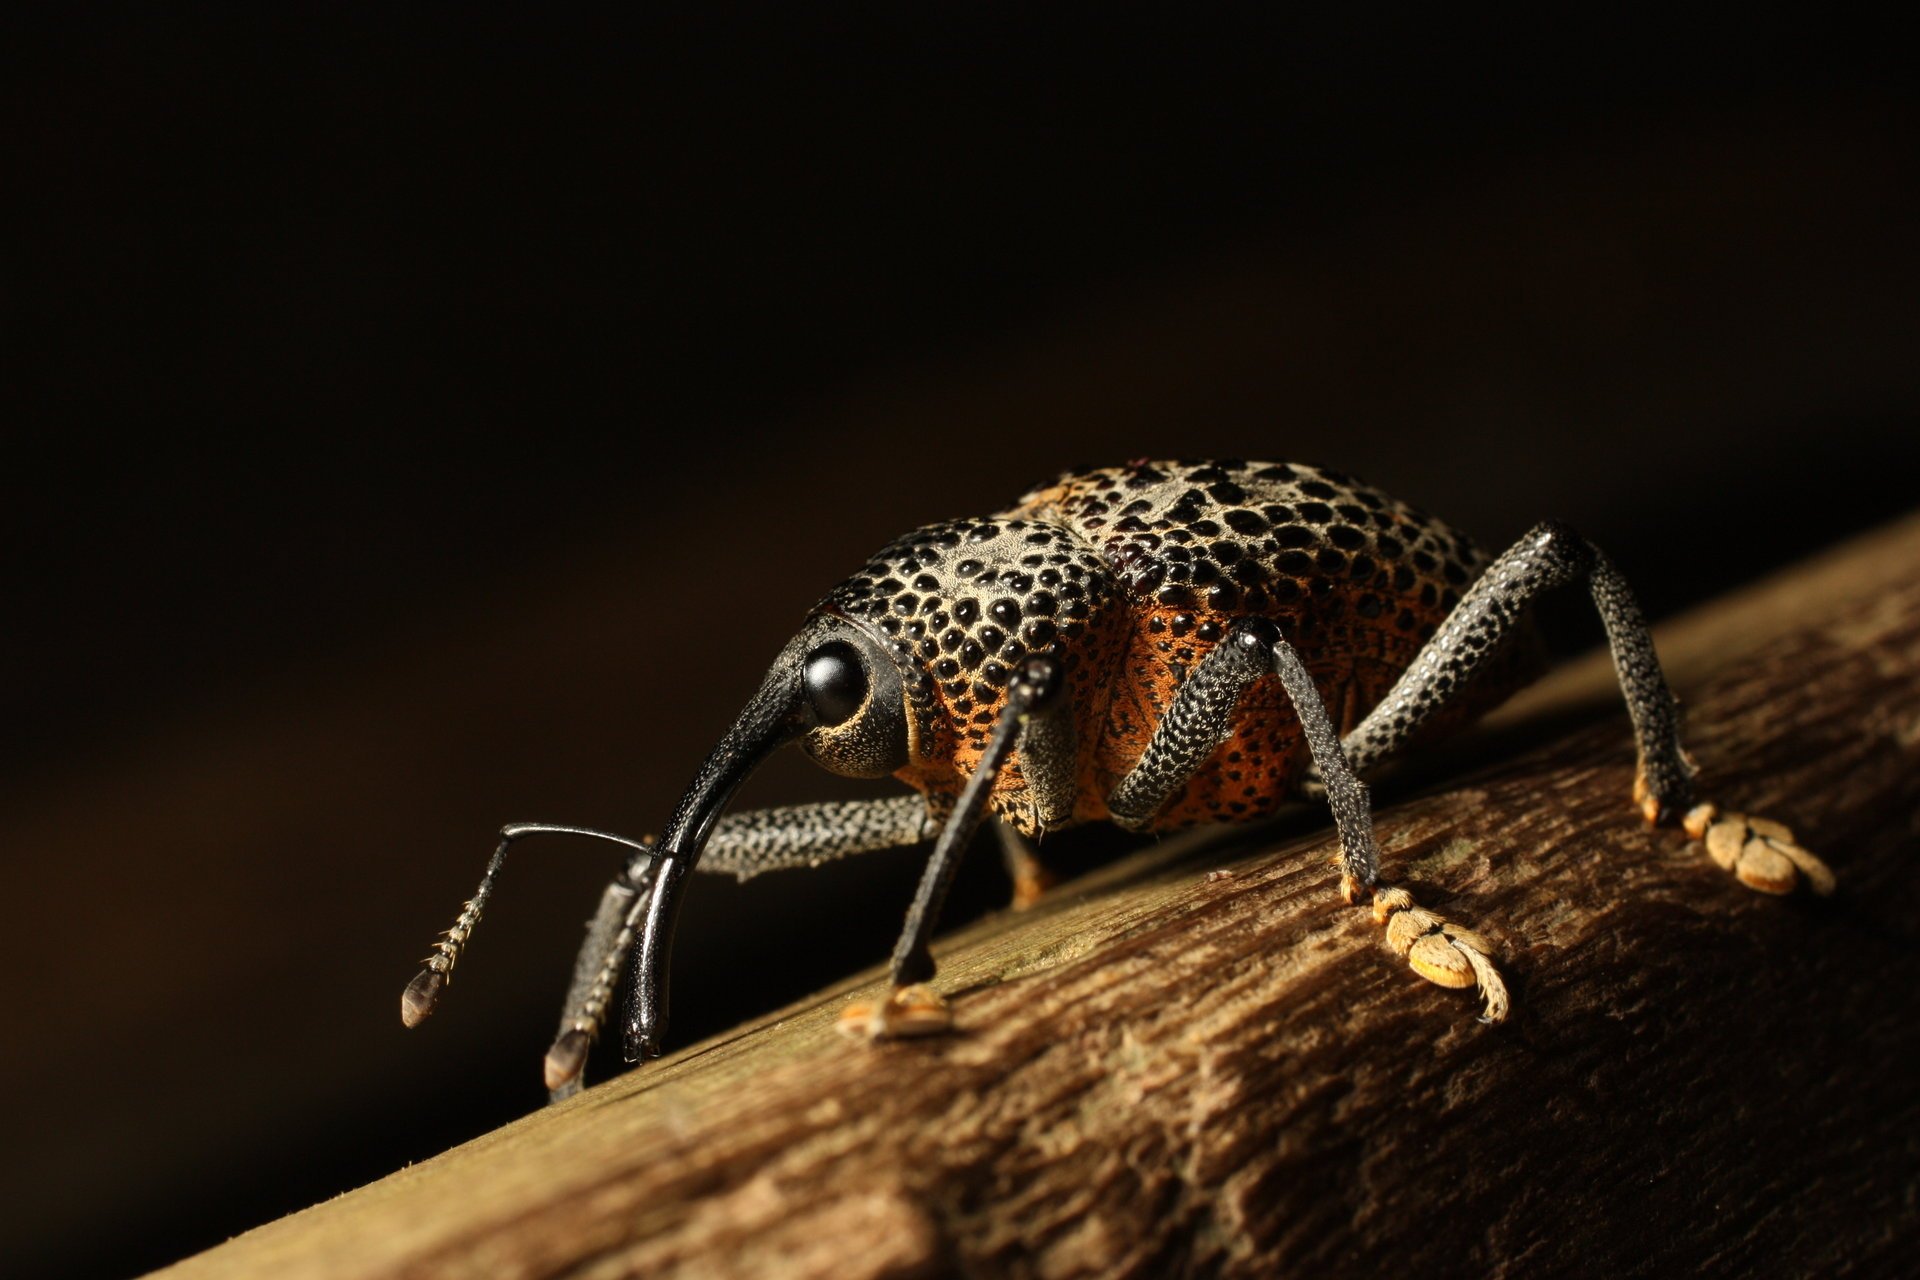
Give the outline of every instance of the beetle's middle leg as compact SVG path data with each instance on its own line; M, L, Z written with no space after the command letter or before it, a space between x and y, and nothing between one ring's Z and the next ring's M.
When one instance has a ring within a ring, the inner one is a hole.
M1294 708L1333 815L1340 843L1341 889L1348 903L1370 892L1376 921L1387 926L1388 943L1421 976L1447 987L1479 986L1485 1001L1485 1021L1500 1021L1508 1010L1507 988L1490 960L1491 945L1479 935L1418 906L1405 889L1382 884L1367 790L1355 775L1321 695L1292 646L1270 620L1255 617L1239 619L1181 687L1159 721L1142 758L1117 785L1106 806L1118 825L1143 828L1232 734L1235 711L1247 689L1266 674L1277 675Z
M1649 824L1679 822L1692 839L1702 840L1714 861L1750 887L1768 893L1788 893L1803 881L1817 894L1831 892L1835 877L1819 858L1798 846L1785 826L1762 818L1722 813L1712 803L1697 803L1693 781L1696 767L1681 745L1679 707L1665 680L1644 615L1622 575L1598 548L1567 526L1551 521L1538 525L1490 566L1379 704L1343 743L1354 768L1361 770L1399 748L1470 683L1512 631L1525 610L1542 591L1585 580L1605 627L1618 679L1630 715L1640 759L1633 790L1636 805Z

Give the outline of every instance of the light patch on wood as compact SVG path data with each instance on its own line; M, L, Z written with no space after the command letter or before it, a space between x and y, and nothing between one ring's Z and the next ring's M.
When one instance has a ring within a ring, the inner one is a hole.
M1476 859L1478 850L1475 842L1462 836L1445 840L1437 849L1409 863L1409 872L1421 878L1441 879L1457 869L1464 868ZM1472 792L1462 792L1463 799L1470 803Z

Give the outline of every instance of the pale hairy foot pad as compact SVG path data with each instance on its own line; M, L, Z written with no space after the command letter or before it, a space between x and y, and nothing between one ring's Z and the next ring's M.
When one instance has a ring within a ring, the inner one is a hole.
M1817 856L1798 845L1789 827L1759 816L1721 812L1709 802L1696 806L1686 814L1682 824L1689 838L1702 841L1708 856L1742 883L1759 892L1780 895L1791 893L1801 883L1818 896L1830 895L1837 885L1833 871Z
M1511 1008L1505 984L1491 960L1492 944L1483 936L1419 906L1405 888L1380 886L1373 891L1373 912L1376 922L1386 925L1387 945L1423 978L1450 989L1478 986L1484 1003L1482 1021L1496 1023L1504 1020Z
M863 1002L848 1004L839 1017L836 1029L849 1037L874 1041L941 1034L952 1028L952 1015L946 1000L930 985L914 984L894 989L885 1000L876 1005Z

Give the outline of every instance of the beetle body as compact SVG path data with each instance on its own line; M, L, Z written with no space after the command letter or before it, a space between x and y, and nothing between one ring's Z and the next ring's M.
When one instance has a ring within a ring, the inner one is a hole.
M1339 834L1340 887L1349 902L1368 898L1389 945L1417 974L1445 987L1479 987L1488 1022L1504 1018L1509 1000L1486 939L1427 910L1382 877L1363 773L1384 758L1475 716L1534 672L1538 654L1527 609L1543 590L1584 584L1605 625L1639 753L1633 800L1648 823L1679 823L1723 869L1762 892L1830 891L1833 874L1779 824L1698 803L1673 700L1633 593L1599 549L1566 526L1546 521L1491 559L1455 529L1340 473L1297 463L1143 462L1066 473L994 515L932 524L894 540L820 600L691 782L657 844L559 825L508 826L477 892L402 999L409 1026L433 1009L513 840L542 830L611 839L631 852L589 927L546 1076L557 1096L573 1090L626 967L628 1060L658 1053L673 925L688 873L696 869L746 876L938 837L892 960L893 994L878 1006L848 1008L847 1027L875 1038L936 1032L950 1025L945 1003L932 989L931 935L960 854L988 813L1027 838L1102 818L1139 831L1259 818L1294 794L1324 794ZM920 795L721 815L736 789L772 750L791 741L838 774L900 778ZM1041 881L1032 851L1009 834L1009 867L1029 890Z
M959 795L1002 709L1012 674L1030 655L1054 654L1065 667L1078 750L1073 821L1107 819L1105 798L1143 755L1152 732L1181 686L1238 619L1256 615L1275 621L1299 652L1342 732L1350 732L1389 690L1489 561L1465 535L1376 489L1329 470L1302 464L1152 461L1069 473L992 517L932 524L892 542L818 606L862 625L906 673L913 710L912 759L897 775L941 806ZM1310 762L1298 720L1277 686L1250 690L1228 739L1207 759L1177 799L1152 817L1151 829L1252 819L1272 812L1296 789ZM1448 722L1473 716L1529 673L1531 648L1518 636L1502 669L1484 675ZM1063 824L1042 824L1016 758L993 794L994 812L1029 836Z

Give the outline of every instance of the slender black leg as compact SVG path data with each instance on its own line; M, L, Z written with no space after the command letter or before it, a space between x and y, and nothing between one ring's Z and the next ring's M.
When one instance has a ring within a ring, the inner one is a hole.
M543 1073L551 1100L560 1101L584 1087L584 1073L588 1052L601 1031L628 953L649 905L654 869L650 854L637 854L622 874L607 886L577 957L556 1036L544 1060Z
M891 974L896 987L926 982L935 972L929 943L961 857L987 811L988 802L1000 772L1031 721L1044 706L1053 701L1060 681L1057 667L1050 658L1029 658L1014 678L1007 701L981 759L941 833L922 878L891 961Z
M924 872L891 959L892 994L878 1006L850 1005L842 1014L840 1027L848 1033L874 1039L929 1034L947 1029L950 1023L944 1000L926 984L936 972L929 944L961 857L984 818L1000 772L1029 729L1058 704L1062 673L1053 658L1030 656L1013 678L1006 702L981 757L946 822ZM1025 773L1052 773L1057 762L1030 759Z
M1648 789L1659 801L1664 815L1677 817L1692 800L1691 769L1680 746L1678 706L1665 681L1642 612L1623 578L1598 549L1564 524L1545 521L1498 558L1478 580L1384 698L1344 742L1350 762L1361 772L1402 747L1430 718L1464 690L1512 632L1540 593L1586 578L1607 631L1616 669L1634 727Z
M1253 618L1236 621L1225 638L1183 684L1159 723L1141 759L1117 785L1107 804L1117 824L1136 829L1145 826L1232 733L1236 708L1248 688L1265 675L1278 675L1303 729L1316 771L1321 776L1340 840L1343 879L1351 884L1350 893L1372 888L1378 877L1379 855L1372 828L1366 787L1353 774L1325 704L1296 652L1270 620Z
M1342 891L1349 903L1371 890L1376 921L1386 925L1389 944L1423 977L1448 987L1480 986L1485 1000L1485 1020L1499 1021L1508 1009L1505 986L1489 959L1490 945L1479 936L1419 907L1404 889L1382 885L1366 787L1356 777L1325 703L1296 652L1269 619L1240 619L1181 687L1162 717L1140 761L1116 787L1107 804L1117 823L1140 828L1187 782L1231 734L1238 704L1250 686L1269 673L1278 677L1296 713L1335 820L1341 848Z
M1816 894L1832 891L1833 874L1817 857L1797 845L1782 825L1740 814L1721 814L1714 805L1695 803L1694 766L1681 745L1679 707L1664 678L1644 615L1624 578L1599 549L1564 524L1545 521L1493 562L1386 696L1344 742L1351 764L1362 771L1398 749L1472 680L1541 592L1585 579L1603 624L1636 739L1639 761L1634 787L1634 800L1649 823L1681 822L1690 837L1704 840L1712 858L1752 888L1785 894L1804 881Z

